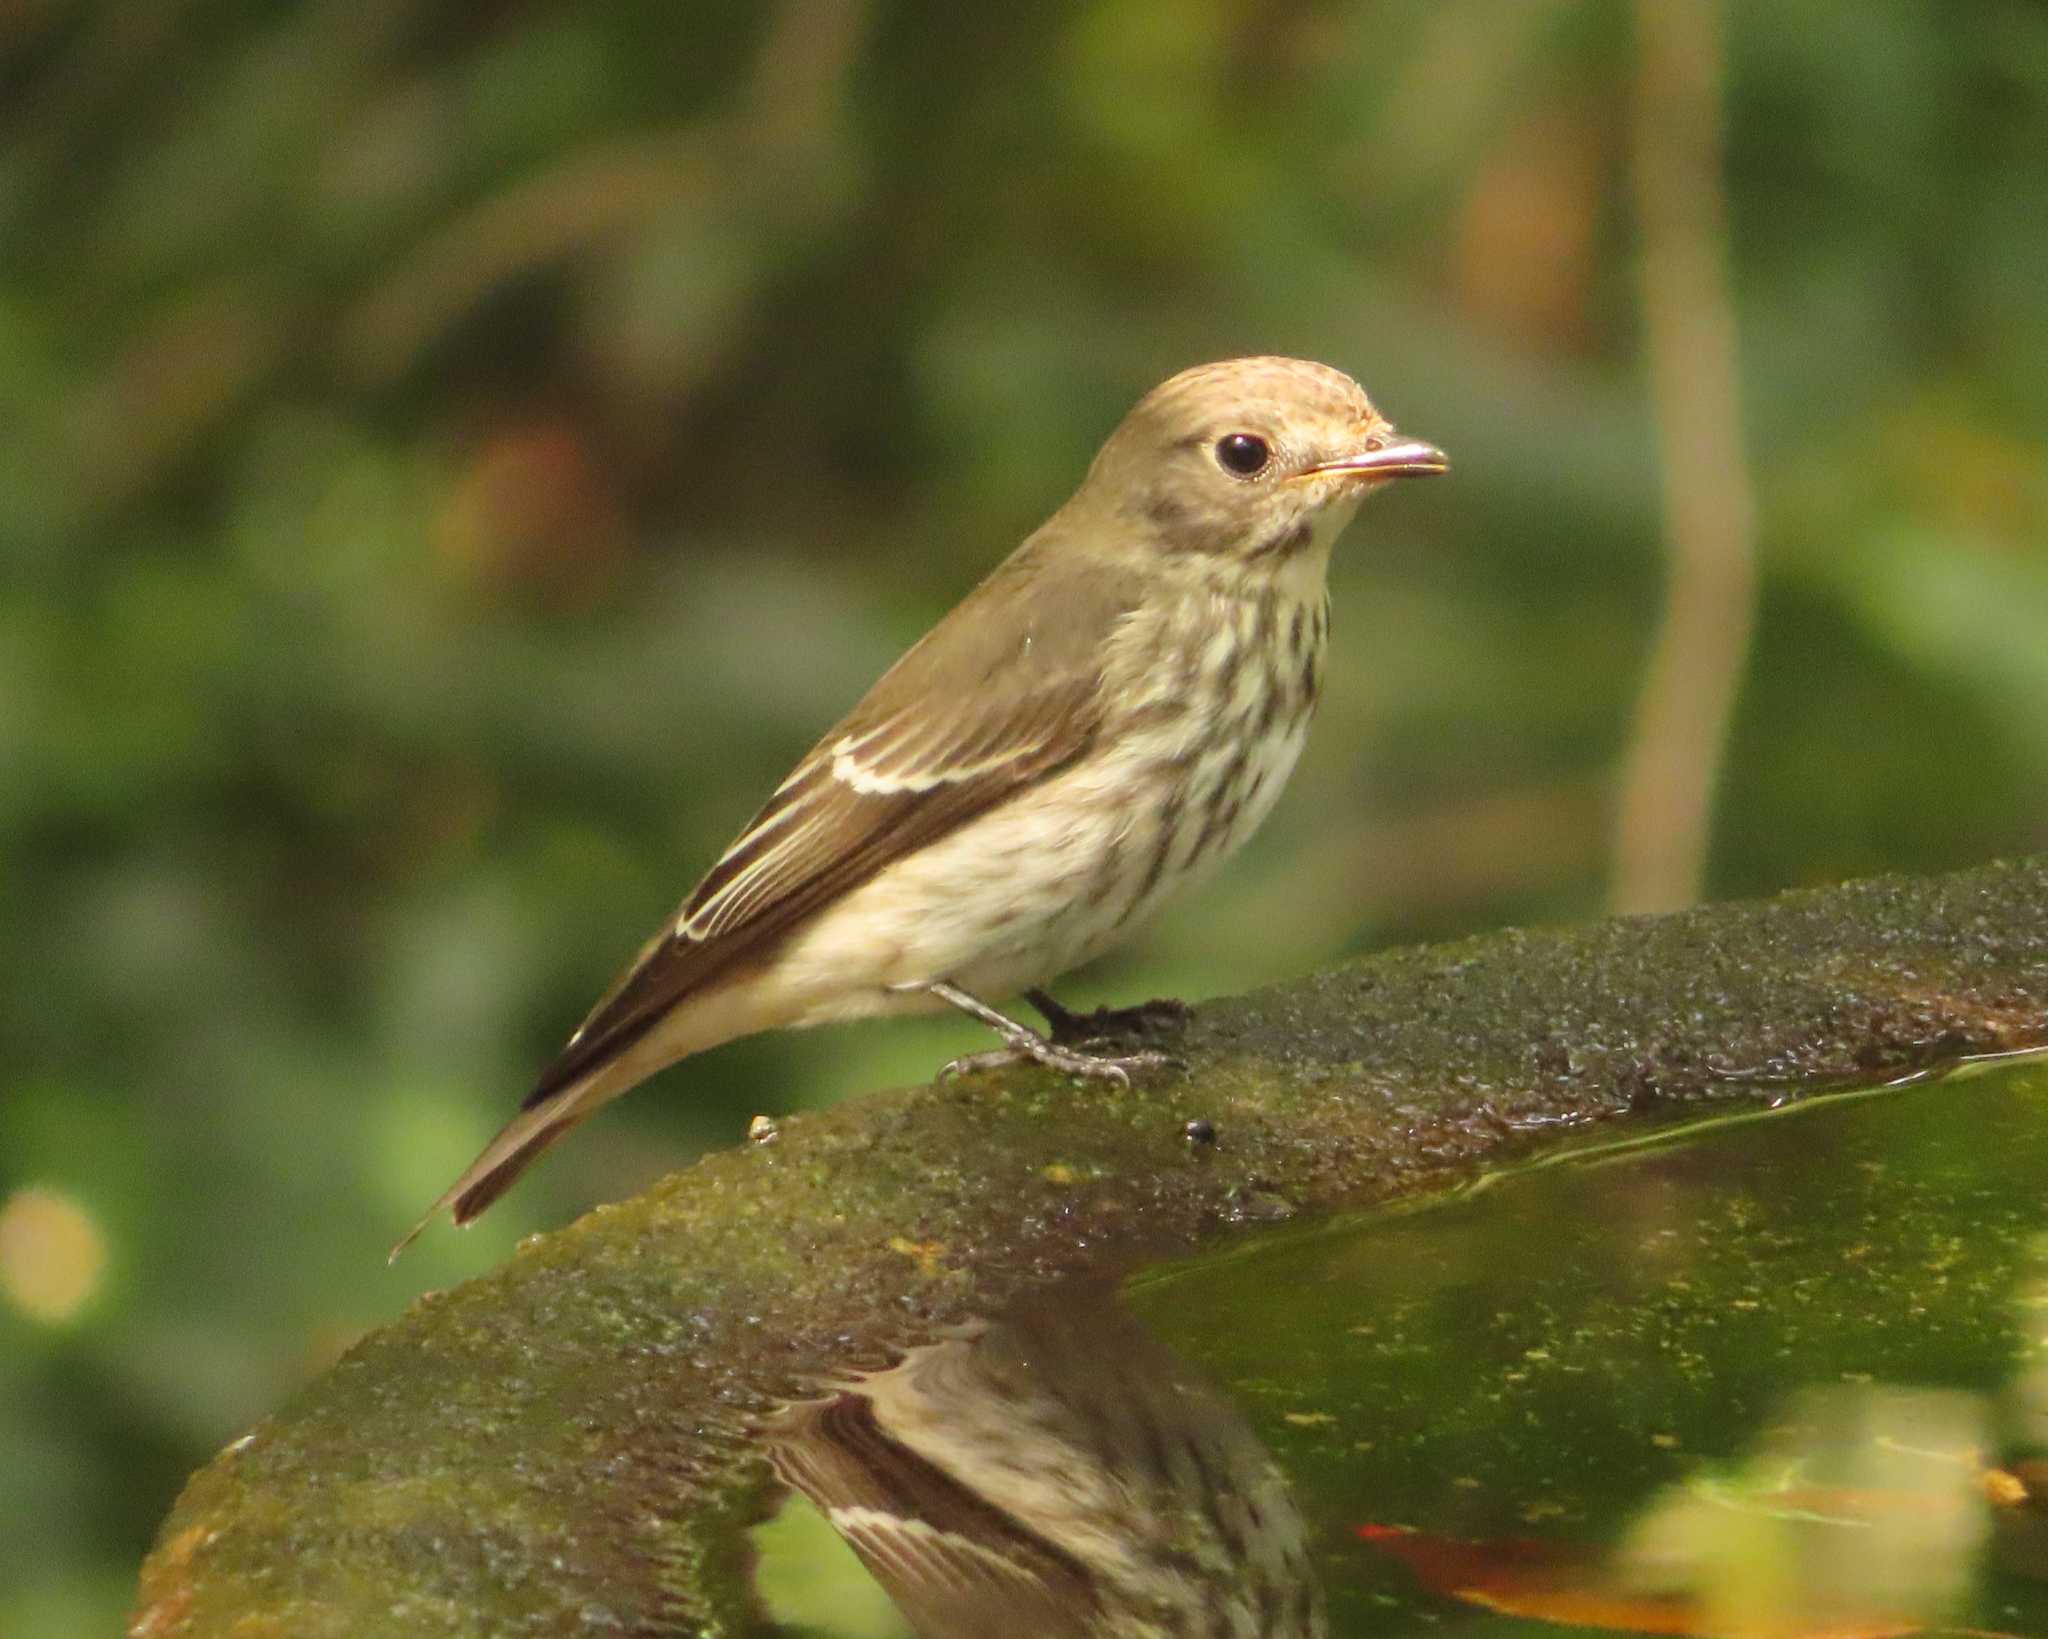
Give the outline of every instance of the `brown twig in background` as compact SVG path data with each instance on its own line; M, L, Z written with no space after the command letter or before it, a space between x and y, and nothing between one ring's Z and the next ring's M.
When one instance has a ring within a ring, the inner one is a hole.
M1700 895L1713 797L1752 627L1755 590L1752 492L1743 451L1734 311L1726 273L1726 206L1720 165L1724 19L1716 0L1639 0L1635 8L1638 56L1632 130L1632 178L1641 239L1640 286L1661 473L1669 565L1664 615L1637 708L1622 775L1612 902L1622 912L1676 908Z

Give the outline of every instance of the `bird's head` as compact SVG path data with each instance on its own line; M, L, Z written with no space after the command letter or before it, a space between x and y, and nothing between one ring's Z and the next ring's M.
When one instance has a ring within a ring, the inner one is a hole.
M1076 499L1089 513L1107 513L1153 551L1276 566L1312 551L1322 556L1364 495L1391 479L1444 473L1449 462L1433 445L1400 437L1349 376L1320 363L1281 357L1249 357L1195 367L1173 377L1142 398L1104 444Z

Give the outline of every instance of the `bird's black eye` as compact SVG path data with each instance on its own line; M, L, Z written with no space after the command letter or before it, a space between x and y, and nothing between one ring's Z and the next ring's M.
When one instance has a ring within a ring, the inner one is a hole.
M1214 450L1216 459L1225 470L1240 477L1254 476L1265 468L1271 459L1271 449L1264 439L1248 433L1234 433L1219 439Z

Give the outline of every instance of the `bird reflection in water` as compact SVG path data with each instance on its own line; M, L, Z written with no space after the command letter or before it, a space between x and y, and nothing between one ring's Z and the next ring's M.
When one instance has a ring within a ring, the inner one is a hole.
M826 1396L787 1407L765 1431L778 1476L812 1501L868 1567L920 1639L1137 1636L1283 1639L1327 1633L1323 1599L1310 1563L1305 1527L1281 1471L1242 1417L1200 1376L1151 1337L1104 1289L1063 1287L907 1355L895 1368L849 1379Z

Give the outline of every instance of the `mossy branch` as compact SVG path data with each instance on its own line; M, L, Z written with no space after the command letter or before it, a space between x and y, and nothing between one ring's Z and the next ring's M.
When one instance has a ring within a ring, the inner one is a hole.
M1191 1249L1235 1223L1386 1200L1530 1155L1591 1122L1642 1119L1684 1104L1936 1073L1969 1056L2048 1046L2048 858L1929 880L1883 879L1754 903L1391 953L1198 1010L1178 1050L1189 1066L1124 1094L1029 1072L884 1093L783 1123L777 1139L713 1155L644 1194L528 1244L500 1270L414 1305L192 1479L143 1568L136 1635L555 1633L736 1634L766 1631L748 1585L743 1526L771 1506L772 1489L749 1429L773 1405L1064 1274L1110 1272ZM1189 1120L1213 1123L1215 1143L1187 1138Z

